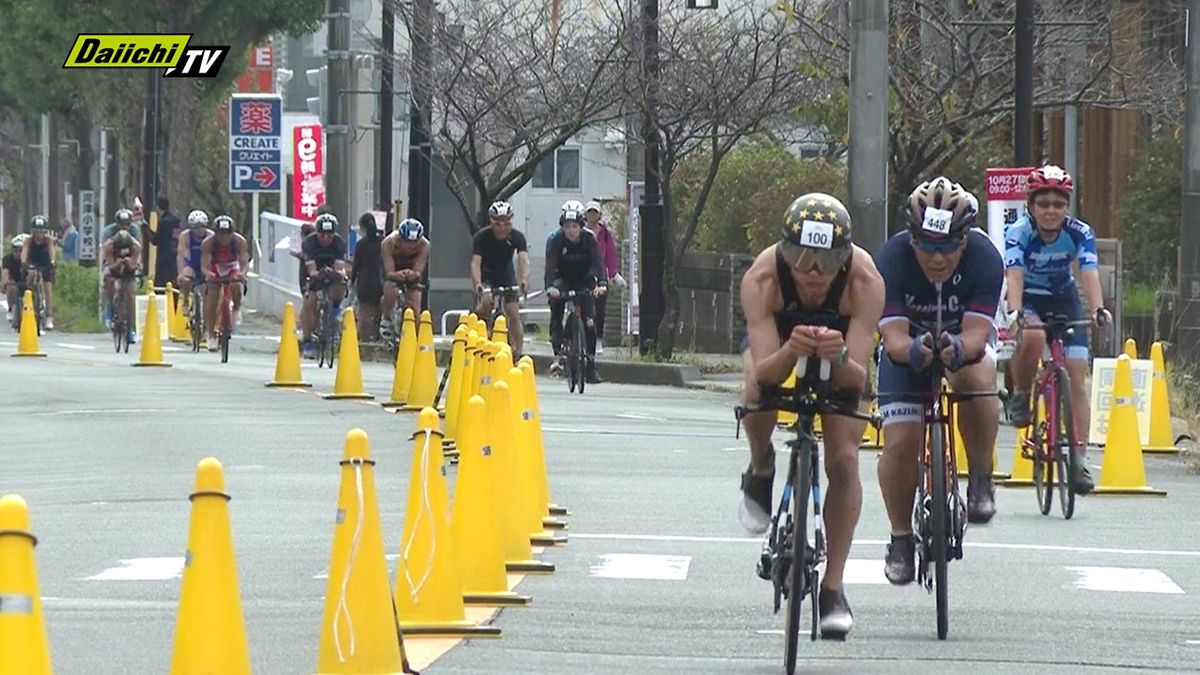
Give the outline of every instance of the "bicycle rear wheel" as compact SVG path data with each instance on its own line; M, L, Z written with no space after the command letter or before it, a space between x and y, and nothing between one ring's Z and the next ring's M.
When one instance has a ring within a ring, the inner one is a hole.
M582 353L577 350L577 342L575 335L577 328L577 317L572 313L567 314L566 335L566 341L563 347L565 354L567 380L570 392L575 392L577 386L582 387L581 366Z
M578 356L577 361L578 387L578 393L583 394L586 382L586 361L587 357L586 348L586 330L581 319L577 315L573 315L575 318L576 329L573 338L575 345L575 352Z
M1046 407L1051 411L1046 420L1033 419L1030 432L1033 445L1033 478L1039 510L1044 516L1049 513L1053 497L1054 465L1054 450L1057 437L1056 430L1048 421L1057 416L1054 407L1057 401L1048 401ZM1036 411L1042 410L1042 387L1035 387L1031 410ZM1055 398L1062 398L1056 392Z
M1077 459L1077 442L1075 436L1070 396L1070 379L1066 368L1060 368L1057 373L1059 390L1056 441L1054 445L1058 475L1058 485L1060 508L1065 519L1072 519L1075 503L1075 493L1071 486L1071 480Z
M789 581L786 624L785 669L789 675L794 674L798 653L798 645L801 626L801 613L804 597L808 593L809 571L806 563L807 537L807 516L812 489L811 483L812 469L811 463L812 451L804 442L798 452L793 454L790 476L792 486L791 559L788 573Z
M33 289L33 306L37 336L43 335L43 314L44 310L42 294L42 283L40 277Z
M193 290L189 311L189 327L193 352L195 353L200 351L203 332L202 307L202 301L198 293Z
M230 336L232 328L232 302L229 298L222 297L222 301L220 318L221 322L221 328L219 332L219 344L222 363L227 363L228 359Z
M931 548L935 571L934 581L937 610L937 632L939 640L945 640L948 633L948 543L950 535L948 512L949 506L947 484L948 465L946 455L945 426L937 423L931 430L930 445L932 487L931 492L932 513Z

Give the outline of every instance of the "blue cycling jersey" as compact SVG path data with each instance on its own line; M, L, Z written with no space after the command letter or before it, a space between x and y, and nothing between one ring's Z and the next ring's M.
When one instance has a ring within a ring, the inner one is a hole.
M918 330L931 331L935 328L939 303L941 307L943 329L954 334L960 333L963 317L968 314L980 316L990 321L994 319L1001 292L1004 269L999 253L989 237L978 229L972 229L958 264L950 278L943 284L940 304L938 291L921 269L907 231L895 235L888 240L876 256L876 264L885 282L885 304L880 325L903 318L910 321L910 333L915 336Z
M1054 242L1047 242L1042 239L1034 223L1026 213L1007 229L1005 237L1005 264L1007 268L1024 269L1024 296L1047 296L1064 295L1075 292L1075 283L1071 271L1072 260L1079 260L1081 270L1097 269L1097 257L1094 233L1088 224L1073 217L1067 217Z

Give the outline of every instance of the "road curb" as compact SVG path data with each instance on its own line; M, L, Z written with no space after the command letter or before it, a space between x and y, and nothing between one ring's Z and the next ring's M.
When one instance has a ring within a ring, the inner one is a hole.
M693 365L615 361L600 358L597 365L600 376L606 383L662 385L684 388L699 380L703 385L702 376L698 368ZM394 355L386 345L365 343L360 345L360 357L362 361L385 363L392 363ZM537 374L547 372L553 357L547 354L530 354ZM451 345L435 344L436 361L439 367L446 367L450 361Z

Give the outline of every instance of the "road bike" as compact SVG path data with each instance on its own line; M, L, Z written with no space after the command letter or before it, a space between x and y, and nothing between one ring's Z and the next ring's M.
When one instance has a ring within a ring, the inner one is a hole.
M404 314L408 306L408 296L412 291L423 290L427 287L419 279L404 281L387 281L397 287L399 297L389 316L384 317L387 334L383 336L392 351L394 357L402 337ZM422 309L418 306L413 308L414 313L418 321Z
M131 284L136 284L142 276L141 272L123 271L118 275L113 277L114 290L112 304L112 321L111 330L116 353L128 353L129 345L129 334L132 329L135 303L134 293L129 290Z
M221 278L208 281L208 283L220 286L220 295L214 331L218 340L222 363L228 363L230 341L235 329L233 285L240 284L243 288L243 295L247 290L247 285L244 280L236 278Z
M332 369L340 345L341 335L341 318L337 308L332 299L331 286L335 283L340 283L340 277L332 277L325 275L319 278L323 282L317 291L316 324L315 337L317 341L319 367L327 366Z
M580 394L584 392L586 378L585 374L587 357L586 348L586 329L580 304L575 301L577 295L589 291L572 289L563 294L565 324L563 338L562 352L565 362L566 378L570 392L575 392L577 387Z

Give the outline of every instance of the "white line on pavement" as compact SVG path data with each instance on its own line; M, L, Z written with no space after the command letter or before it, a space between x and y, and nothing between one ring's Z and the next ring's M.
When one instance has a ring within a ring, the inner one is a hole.
M181 576L184 565L184 557L148 557L144 558L121 559L117 566L106 569L96 575L83 579L93 581L128 581L171 580Z
M600 556L599 562L590 566L590 576L603 578L686 581L691 559L690 556L639 554L605 554Z
M1078 575L1074 583L1075 588L1100 591L1175 594L1182 594L1186 593L1169 576L1157 569L1110 567L1077 566L1064 568Z
M128 414L158 412L165 410L163 409L144 408L130 409L116 408L118 409L85 409L63 410L39 412L31 414L38 416L59 415L79 415L102 414Z
M764 630L755 630L756 634L763 635L784 635L785 631L781 629L766 629Z
M669 421L668 418L650 415L635 413L618 413L616 417L636 420L657 421L664 422Z
M1085 553L1190 557L1200 557L1200 551L1184 550L1132 549L1053 545L981 542L968 542L964 544L967 548L998 549ZM585 533L571 532L571 539L587 539L621 541L645 541L715 543L761 544L762 538L738 537L623 534L609 533ZM863 539L855 539L853 544L866 545L885 545L890 542L885 540Z
M84 345L69 343L55 343L55 346L64 348L69 349L87 351L91 351L96 349L96 347L92 345Z

